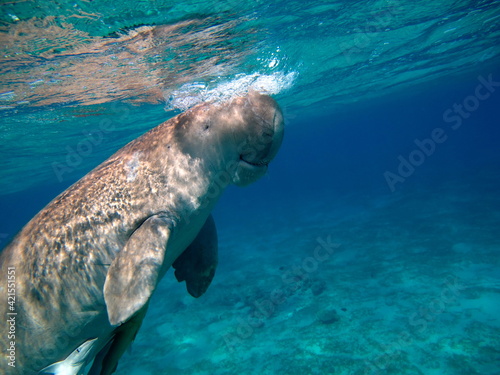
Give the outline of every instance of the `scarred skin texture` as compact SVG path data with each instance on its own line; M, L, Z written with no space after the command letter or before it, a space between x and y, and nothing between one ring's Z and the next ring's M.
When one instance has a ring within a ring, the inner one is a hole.
M223 104L202 104L165 122L128 144L57 197L33 218L0 254L0 294L5 300L0 305L0 316L6 321L9 306L7 302L7 278L9 270L15 270L15 322L15 340L8 339L9 324L0 324L0 370L9 374L35 374L47 366L64 359L88 339L98 338L93 356L103 347L117 331L117 326L110 323L103 289L110 266L132 235L150 217L168 217L171 223L165 254L157 276L157 282L197 235L226 186L232 183L243 186L255 181L267 171L267 165L276 154L283 138L283 117L275 101L268 96L252 93ZM15 341L15 367L9 366L8 349L11 341Z

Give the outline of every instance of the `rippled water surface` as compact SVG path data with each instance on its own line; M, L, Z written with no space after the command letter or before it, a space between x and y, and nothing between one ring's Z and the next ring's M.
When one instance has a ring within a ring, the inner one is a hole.
M334 110L348 104L443 77L453 77L484 64L494 64L499 58L500 10L499 1L306 1L212 1L123 1L119 3L106 1L14 1L1 3L0 28L0 91L1 139L0 190L5 193L19 190L52 177L46 172L61 153L60 144L78 143L84 132L92 131L102 119L116 121L116 112L110 105L134 105L118 111L121 115L116 128L134 136L172 115L161 110L184 109L202 100L218 100L252 87L275 94L287 112L297 115L315 112L324 108ZM114 132L105 144L114 150L121 142L113 143ZM106 156L106 147L101 147L95 160ZM147 104L154 104L145 110L138 109ZM26 177L21 179L14 177L20 172Z

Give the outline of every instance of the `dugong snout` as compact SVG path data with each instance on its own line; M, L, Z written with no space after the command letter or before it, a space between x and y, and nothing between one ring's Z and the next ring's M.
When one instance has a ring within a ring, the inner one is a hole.
M261 118L263 122L262 126L263 128L261 144L270 146L264 150L267 151L267 155L262 155L263 157L260 163L265 162L268 164L276 155L282 143L284 132L284 121L282 112L276 101L269 96L259 94L255 92L251 92L248 96L248 100L251 104L251 107L256 117Z
M282 143L284 132L284 122L282 112L275 100L269 96L260 94L256 92L250 92L246 98L246 105L242 105L241 112L249 110L244 117L248 118L247 125L251 134L240 147L239 164L233 182L238 186L245 186L257 180L266 173L268 165L276 155Z

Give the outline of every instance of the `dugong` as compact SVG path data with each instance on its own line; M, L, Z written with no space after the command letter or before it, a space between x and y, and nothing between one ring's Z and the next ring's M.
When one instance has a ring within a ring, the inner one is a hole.
M176 280L186 282L188 292L195 297L202 295L212 281L217 263L217 238L215 224L210 213L224 190L230 184L244 186L262 177L281 145L284 131L283 116L274 98L252 92L221 104L201 104L161 124L125 146L53 200L28 223L0 255L0 315L3 322L0 326L0 372L8 374L82 374L88 370L88 374L106 375L114 372L121 356L134 338L146 313L149 301L158 283L169 268L173 267Z

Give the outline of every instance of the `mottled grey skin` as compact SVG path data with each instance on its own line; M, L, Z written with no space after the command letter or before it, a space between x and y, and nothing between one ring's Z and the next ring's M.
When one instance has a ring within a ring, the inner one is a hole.
M159 280L173 263L179 281L185 280L192 295L198 296L206 290L215 270L216 253L204 258L196 254L197 242L216 241L215 228L208 216L227 184L246 185L261 177L280 146L283 134L283 117L275 101L268 96L253 93L220 105L202 104L162 124L128 144L56 198L29 222L0 255L0 294L4 300L0 305L1 321L7 318L7 267L15 267L16 285L16 368L9 367L6 353L9 343L6 323L0 324L0 373L34 375L45 367L64 359L83 343L98 337L91 358L100 353L94 373L108 374L114 371L118 359L138 330L147 308L149 299ZM206 221L207 234L202 234L194 241ZM194 249L181 256L187 248Z

